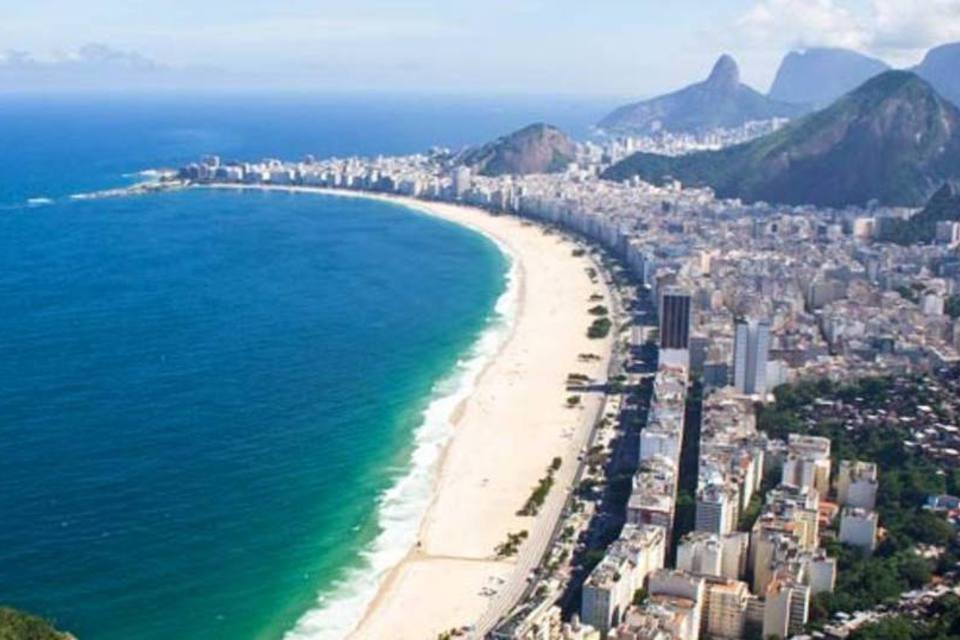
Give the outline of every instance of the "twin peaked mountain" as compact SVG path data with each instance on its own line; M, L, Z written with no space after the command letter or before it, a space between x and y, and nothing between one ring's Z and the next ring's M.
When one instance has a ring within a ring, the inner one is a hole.
M598 123L598 127L609 132L647 135L661 131L677 133L700 133L720 128L735 128L752 121L795 117L827 106L873 77L891 69L885 62L851 50L835 48L813 48L803 51L792 51L784 57L769 93L764 95L740 82L738 65L730 56L724 55L716 63L709 77L704 81L665 95L619 108ZM931 49L922 62L910 70L926 80L944 97L960 106L960 42Z
M825 109L795 121L776 132L747 143L719 150L674 157L638 153L609 168L602 177L616 181L636 176L655 184L671 178L690 186L710 186L721 197L755 201L840 207L848 205L863 205L873 200L892 206L919 206L947 180L960 176L960 110L938 94L924 79L908 71L888 71L873 78Z
M699 133L721 128L736 128L750 121L767 120L775 118L791 118L809 111L808 106L785 103L768 97L741 83L738 65L730 56L724 55L716 63L708 78L704 81L663 96L621 107L602 119L598 127L606 131L648 134L662 131Z
M776 203L840 207L874 202L894 206L920 206L947 181L960 178L960 43L932 49L921 64L909 71L890 71L883 62L853 52L836 49L819 49L787 55L768 98L741 83L736 63L726 55L719 60L707 80L662 97L620 108L602 121L609 130L617 122L627 131L696 131L738 126L750 120L792 116L829 104L820 111L797 117L781 130L738 146L676 157L638 153L607 169L601 177L620 181L636 176L653 184L676 178L688 186L710 186L720 197ZM555 127L539 123L462 154L457 160L484 175L547 173L562 171L575 157L575 144ZM799 107L789 101L805 101L809 106Z

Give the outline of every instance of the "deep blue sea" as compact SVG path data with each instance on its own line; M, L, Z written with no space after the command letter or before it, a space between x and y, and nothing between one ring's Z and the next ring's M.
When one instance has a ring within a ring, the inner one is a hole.
M362 602L393 545L408 542L416 501L424 499L424 468L443 434L443 420L424 412L459 387L482 348L478 341L498 322L497 305L507 286L508 262L491 242L462 228L386 203L314 195L200 190L94 201L71 201L70 194L127 184L140 169L180 164L208 152L239 159L414 152L435 144L455 146L479 142L544 118L581 134L608 106L550 100L483 100L371 96L49 97L0 95L0 602L33 611L84 639L275 639L296 628L295 638L331 638Z

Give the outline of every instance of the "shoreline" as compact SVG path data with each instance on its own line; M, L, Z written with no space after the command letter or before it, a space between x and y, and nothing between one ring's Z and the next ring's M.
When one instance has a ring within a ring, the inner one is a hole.
M430 469L430 497L418 516L417 536L394 564L376 575L376 592L339 632L321 627L331 595L303 615L286 639L347 637L357 639L390 637L398 640L432 638L445 631L472 625L503 607L495 592L508 589L507 602L525 583L526 575L553 531L554 518L569 491L580 450L592 430L594 416L603 407L603 395L588 394L579 408L567 408L566 376L573 371L604 380L614 339L588 340L586 330L593 318L587 312L590 296L599 293L610 309L611 294L601 277L592 282L586 270L597 266L587 257L573 255L574 243L558 233L547 233L543 227L514 216L498 215L464 205L419 200L399 196L304 186L210 184L198 188L291 192L379 200L454 223L486 236L510 262L507 287L497 303L498 316L502 302L512 296L515 307L506 327L496 327L496 315L466 357L480 357L473 354L491 330L498 334L496 348L486 355L470 386L444 418L446 433ZM538 517L521 517L516 514L553 459L562 458L562 467ZM518 530L531 534L516 557L496 558L494 548ZM600 361L580 363L579 354L598 352ZM400 478L394 488L417 468L413 460L407 475Z

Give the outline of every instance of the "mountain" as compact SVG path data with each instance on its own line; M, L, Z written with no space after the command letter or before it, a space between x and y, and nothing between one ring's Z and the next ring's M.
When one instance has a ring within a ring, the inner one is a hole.
M888 70L889 66L881 60L869 57L852 50L836 48L813 48L800 52L792 51L784 57L768 96L779 101L801 104L811 104L820 107L826 106L871 78Z
M619 180L635 176L657 183L669 175L691 186L711 186L720 197L738 197L748 202L761 201L838 207L875 201L892 206L921 206L943 181L960 175L960 110L937 94L929 84L911 72L890 71L877 76L828 107L761 138L734 147L673 158L649 154L636 154L609 168L602 177Z
M941 95L950 100L956 105L960 105L960 43L953 43L934 48L929 51L920 65L914 68L914 72L929 82Z
M735 128L749 121L768 120L777 117L795 117L809 111L804 107L775 101L741 83L738 65L732 57L723 54L716 63L709 77L704 81L666 95L649 100L620 107L600 121L598 128L613 132L651 133L659 130L694 133L720 128Z
M960 222L960 183L948 181L933 195L922 210L906 220L893 219L886 222L884 232L880 239L906 245L919 242L926 243L934 242L936 235L936 227L938 222Z
M491 176L510 175L518 175L561 172L576 159L576 147L572 140L557 128L543 123L537 123L529 126L480 147L467 150L458 158L458 162L468 166L481 175Z

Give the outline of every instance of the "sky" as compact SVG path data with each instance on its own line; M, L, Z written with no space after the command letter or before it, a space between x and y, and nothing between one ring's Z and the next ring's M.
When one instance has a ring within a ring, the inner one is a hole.
M960 0L339 0L285 0L271 3L255 0L29 0L0 0L0 87L4 89L146 89L227 88L359 91L650 96L703 79L720 53L731 53L740 63L744 81L763 91L768 89L781 59L788 50L816 46L844 46L875 55L898 67L916 64L930 46L960 40Z

